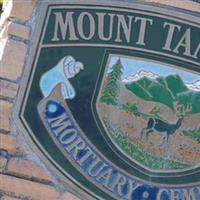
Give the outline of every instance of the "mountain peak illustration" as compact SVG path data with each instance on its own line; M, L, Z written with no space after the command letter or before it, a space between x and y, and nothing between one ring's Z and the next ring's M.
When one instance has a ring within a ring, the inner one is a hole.
M158 75L154 73L149 71L142 70L137 73L132 75L127 76L121 81L126 84L137 81L145 77L150 78L148 79L152 79L154 80L160 78L159 75ZM181 84L183 84L189 89L195 91L199 91L200 93L200 80L197 81L193 83L183 83L183 82L181 78L178 74L175 74L167 76L164 78L168 79L172 79L176 80L176 83L173 84L179 84L178 82L182 82Z
M200 80L197 81L193 83L189 83L185 85L190 89L194 91L200 91Z
M155 79L159 77L159 76L149 71L142 70L137 73L132 75L130 75L128 76L123 79L122 82L127 83L128 83L132 82L137 81L142 78L145 77L147 77L151 79Z
M147 101L152 101L161 103L167 106L173 110L174 109L173 104L175 102L182 105L186 106L188 105L192 105L192 113L199 113L200 111L200 98L200 91L196 91L191 89L183 81L179 75L170 75L166 77L158 77L153 79L146 76L144 76L136 81L128 82L125 84L126 88L137 96ZM193 85L190 87L198 87L200 83L200 81L199 81L194 84L190 84Z

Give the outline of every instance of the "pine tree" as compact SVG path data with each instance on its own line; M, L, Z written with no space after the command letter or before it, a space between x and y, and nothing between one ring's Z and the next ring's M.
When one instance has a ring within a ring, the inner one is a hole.
M100 100L108 104L117 105L118 101L118 97L120 90L120 82L122 74L123 66L120 59L118 59L116 63L112 66L111 70L108 75L107 79L107 83L104 90L103 94Z

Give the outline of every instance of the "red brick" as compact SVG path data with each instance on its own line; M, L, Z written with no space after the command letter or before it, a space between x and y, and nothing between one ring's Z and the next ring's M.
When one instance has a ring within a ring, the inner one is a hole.
M10 18L15 18L21 21L25 21L31 18L32 14L36 1L37 0L8 0L7 3L4 4L3 9L4 10L1 16L0 21L0 26L2 26L5 22L7 20Z
M12 104L6 101L2 100L0 100L0 129L2 130L9 131L10 129L10 114L11 112Z
M51 186L38 183L22 179L6 175L4 175L0 174L0 191L4 192L8 194L11 194L16 197L21 198L29 198L33 200L54 200L58 199L59 195L57 191Z
M2 172L5 168L7 163L7 159L3 157L0 157L0 172Z
M18 85L9 81L4 80L0 80L0 97L7 98L14 98L16 96L18 88Z
M5 150L11 152L15 152L16 150L16 138L12 136L3 134L0 134L0 150Z
M48 181L52 181L51 180L47 174L46 175L45 171L38 166L32 161L19 159L20 158L12 158L8 163L7 168L6 170L10 173L16 174L20 176L24 176L32 178L35 178Z
M2 47L0 47L2 51L2 53L0 56L0 77L1 77L12 80L17 80L21 75L22 70L23 68L26 55L27 51L27 45L20 41L16 41L10 38L6 38L6 39L1 40L2 44Z
M17 198L7 196L4 196L0 199L3 200L22 200Z
M64 193L61 197L60 200L79 200L77 197L72 194L68 192Z
M24 39L28 39L29 37L30 31L30 27L13 22L10 21L6 23L3 27L3 28L0 33L0 38L5 38L9 35L16 36Z

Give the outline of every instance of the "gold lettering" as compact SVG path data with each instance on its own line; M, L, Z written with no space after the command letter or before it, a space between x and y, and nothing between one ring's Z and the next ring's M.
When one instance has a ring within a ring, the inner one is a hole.
M90 13L86 12L82 12L78 18L77 24L78 32L79 30L79 35L80 35L82 39L87 40L93 39L91 38L94 36L95 32L95 22L93 17ZM90 28L88 29L89 31L89 33L87 37L86 34L84 31L84 19L87 17L89 20L89 24Z
M149 25L153 25L153 20L151 19L140 17L136 17L135 20L135 22L140 21L140 28L138 42L137 40L136 44L141 45L146 45L145 41L146 29L149 21Z
M198 45L196 50L195 51L194 55L191 57L198 58L198 56L200 53L200 42L199 45Z
M53 13L55 14L55 24L54 35L52 39L52 41L58 41L61 39L58 37L59 27L61 31L62 40L65 40L67 36L67 32L69 28L69 40L78 40L78 39L75 33L75 29L73 19L72 15L73 17L74 12L67 12L66 15L65 20L64 22L63 16L61 12L57 12Z
M179 49L180 47L184 47L185 50L183 54L187 56L191 56L191 30L192 29L188 28L180 40L177 46L176 47L173 51L175 53L179 53Z
M106 14L108 15L110 19L109 26L109 32L107 37L106 38L104 31L105 33L105 28L104 24L105 18L104 20L106 13L96 13L98 17L98 34L100 39L104 41L108 41L112 38L113 28L113 21L115 14Z
M122 28L124 34L127 42L128 43L130 42L130 38L132 27L132 21L134 17L132 16L128 16L128 24L127 24L124 16L122 15L117 15L118 19L117 32L117 36L115 41L117 42L121 42L122 41L121 36L122 33L121 28Z
M165 22L163 27L166 28L166 27L168 28L168 32L165 44L163 48L162 49L169 51L171 51L171 47L172 41L175 31L176 30L180 31L181 27L181 26Z

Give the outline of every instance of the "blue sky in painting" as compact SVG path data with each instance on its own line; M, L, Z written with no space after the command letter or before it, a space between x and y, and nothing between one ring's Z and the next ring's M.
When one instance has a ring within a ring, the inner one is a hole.
M178 74L182 79L185 83L193 83L199 80L200 80L200 75L177 69L164 65L156 63L146 61L134 60L130 58L121 57L121 55L120 58L124 67L123 76L122 78L124 78L128 76L133 75L141 71L149 71L157 75L165 77L169 75L171 75ZM110 60L109 65L108 72L110 71L111 67L115 64L119 57L119 56L112 56Z

